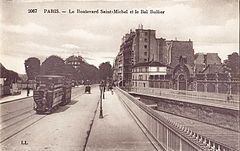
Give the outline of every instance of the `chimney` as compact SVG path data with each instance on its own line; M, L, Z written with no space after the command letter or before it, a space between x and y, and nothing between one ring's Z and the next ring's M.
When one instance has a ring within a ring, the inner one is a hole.
M138 28L141 29L143 29L143 25L141 24L139 24Z

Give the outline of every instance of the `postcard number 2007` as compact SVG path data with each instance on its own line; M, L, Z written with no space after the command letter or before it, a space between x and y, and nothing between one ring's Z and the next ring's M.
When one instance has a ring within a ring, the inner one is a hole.
M37 9L28 9L28 13L37 13Z

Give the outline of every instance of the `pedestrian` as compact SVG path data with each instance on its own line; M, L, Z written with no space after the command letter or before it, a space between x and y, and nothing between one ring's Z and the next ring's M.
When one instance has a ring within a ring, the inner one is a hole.
M111 83L109 86L109 91L110 89L112 96L113 94L113 85Z
M29 96L30 92L30 88L27 86L26 90L27 88L27 96Z

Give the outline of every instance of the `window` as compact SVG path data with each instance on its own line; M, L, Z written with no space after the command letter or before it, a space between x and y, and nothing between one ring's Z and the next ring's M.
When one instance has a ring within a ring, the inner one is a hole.
M144 48L147 49L147 45L144 45Z
M145 62L147 62L147 59L144 59Z
M147 52L144 52L144 55L147 56Z
M147 32L144 33L146 37L148 34Z
M146 38L143 40L146 42L149 40Z

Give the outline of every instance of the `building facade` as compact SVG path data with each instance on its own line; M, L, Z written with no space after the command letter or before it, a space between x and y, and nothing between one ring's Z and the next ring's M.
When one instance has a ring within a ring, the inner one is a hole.
M124 35L126 36L124 36L122 41L123 41L120 47L120 52L124 53L123 54L123 83L125 86L129 86L131 85L132 71L132 67L134 63L134 60L133 55L134 57L133 51L134 53L133 48L133 43L134 45L133 41L136 33L132 31L129 32L131 33Z
M133 66L132 69L132 87L152 87L152 85L151 80L156 79L157 79L162 76L165 77L168 73L169 75L170 70L168 69L171 69L167 66L158 62L147 62L145 63L139 63Z
M203 73L207 74L218 73L222 73L224 72L224 68L220 58L217 53L205 53L207 54L201 53L197 53L193 56L195 57L194 64L195 65L194 67L195 73Z
M116 85L121 86L123 85L123 81L122 83L123 79L123 53L121 50L116 57L113 64L113 80Z
M69 57L65 60L66 65L67 64L68 64L72 65L75 69L80 66L81 63L86 61L80 56L77 56L73 55Z
M187 64L191 66L192 69L194 65L194 55L193 42L191 40L187 41L169 40L171 41L166 41L167 49L166 53L162 55L165 55L167 59L167 60L166 64L172 67L172 68L176 67L179 63L179 59L181 58L185 58L185 64Z
M122 39L122 42L120 46L120 50L118 55L115 59L114 66L115 75L114 79L119 80L121 79L116 77L119 75L116 73L121 66L123 68L122 73L122 77L121 81L124 86L131 86L132 82L132 69L135 65L143 63L157 62L170 67L173 68L177 66L180 58L185 58L185 64L188 64L192 69L194 65L194 52L193 45L192 41L183 41L171 40L169 41L163 38L156 38L156 31L151 29L143 29L142 24L139 28L134 31L130 30L130 32L124 35ZM121 54L122 60L121 64L119 64L119 54Z

